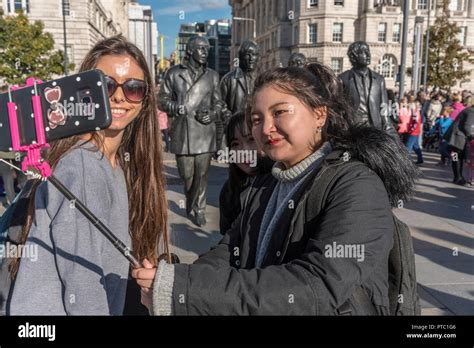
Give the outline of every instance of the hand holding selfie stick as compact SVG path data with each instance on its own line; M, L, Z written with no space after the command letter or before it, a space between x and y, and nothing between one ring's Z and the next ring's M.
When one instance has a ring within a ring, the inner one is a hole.
M131 254L131 250L102 223L91 211L52 174L51 168L48 163L41 158L41 150L50 147L46 142L41 104L41 101L37 91L37 84L42 82L31 77L27 79L25 87L34 86L35 93L32 97L33 111L35 122L36 136L37 140L30 145L24 146L20 146L20 139L16 105L13 101L11 95L11 90L15 90L23 87L13 87L8 89L9 96L8 111L12 143L12 147L11 151L26 152L26 156L22 163L22 170L26 173L30 167L38 170L42 180L48 180L54 186L69 200L74 202L74 206L109 240L122 255L124 255L134 268L142 268L141 263Z

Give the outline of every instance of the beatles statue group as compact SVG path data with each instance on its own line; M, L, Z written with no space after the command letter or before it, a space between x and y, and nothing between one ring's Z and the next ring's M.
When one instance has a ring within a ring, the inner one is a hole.
M258 45L252 41L244 41L239 50L238 65L220 80L218 73L207 66L210 45L206 37L194 36L189 40L185 56L181 63L170 68L165 74L159 93L159 108L168 114L170 122L169 134L171 139L170 150L176 157L177 166L180 177L184 182L187 215L197 226L204 226L206 222L205 214L207 193L208 173L212 157L218 149L219 140L216 128L218 124L225 125L230 117L244 108L247 97L252 94L260 56ZM353 68L339 75L351 100L356 116L361 123L366 123L393 134L395 131L389 119L387 94L384 78L369 68L371 61L370 49L366 42L354 42L350 45L347 53ZM293 53L290 57L287 67L302 68L308 63L306 57L300 53Z

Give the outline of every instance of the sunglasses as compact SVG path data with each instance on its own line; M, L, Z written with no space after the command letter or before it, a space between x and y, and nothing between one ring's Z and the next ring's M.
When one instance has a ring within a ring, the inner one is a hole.
M146 95L147 91L147 85L145 81L136 79L127 79L124 83L120 84L113 78L109 76L105 76L106 80L108 92L108 96L112 97L118 88L121 87L125 97L129 102L133 103L137 103L142 102Z

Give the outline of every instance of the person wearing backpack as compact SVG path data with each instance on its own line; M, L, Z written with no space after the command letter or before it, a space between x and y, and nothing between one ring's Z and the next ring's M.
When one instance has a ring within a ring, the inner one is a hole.
M265 72L257 78L247 120L259 147L276 163L270 174L258 176L250 189L242 212L218 246L201 257L192 265L170 265L160 262L158 268L148 267L134 270L132 274L142 289L142 302L156 315L384 315L406 313L416 314L416 292L407 294L399 289L408 284L411 290L417 287L415 277L411 236L399 233L403 225L393 218L392 207L409 198L413 192L418 171L401 143L383 132L371 127L355 125L340 82L330 69L317 62L304 68L276 68ZM401 311L399 304L409 308ZM395 285L392 276L398 278Z

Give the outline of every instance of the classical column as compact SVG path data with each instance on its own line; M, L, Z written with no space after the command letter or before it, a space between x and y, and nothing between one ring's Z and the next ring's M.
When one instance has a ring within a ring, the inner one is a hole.
M374 1L376 0L366 0L366 4L365 5L367 12L373 12L374 10Z

